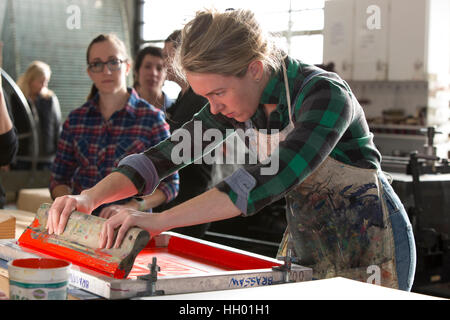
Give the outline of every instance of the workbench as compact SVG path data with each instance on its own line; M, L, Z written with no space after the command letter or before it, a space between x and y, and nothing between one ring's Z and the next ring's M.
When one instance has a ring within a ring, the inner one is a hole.
M65 256L60 258L73 263L70 271L69 284L69 298L90 299L95 298L118 299L126 299L143 296L149 296L161 294L167 295L220 290L230 290L238 288L275 285L289 281L308 281L312 279L312 269L272 258L172 232L165 232L154 237L138 255L130 272L126 278L117 278L106 275L99 269L84 265ZM0 269L3 269L2 291L8 292L7 268L6 261L22 258L57 257L44 250L34 250L28 247L23 247L13 239L0 240ZM15 210L0 210L0 214L6 214L16 216L18 222L16 234L17 240L27 225L33 221L34 213ZM72 288L76 289L81 292L74 292Z
M35 217L35 213L27 211L22 210L10 209L0 209L0 216L3 215L13 216L16 220L15 236L15 240L17 240L28 226L31 224ZM4 292L9 297L9 283L7 267L3 261L3 265L0 265L0 290ZM92 299L98 299L98 297L96 296L75 288L69 290L68 298L69 300Z
M34 220L35 214L31 212L21 210L5 209L1 209L0 214L2 216L12 216L16 219L16 223L15 238L17 240L26 228ZM0 291L2 291L9 296L9 282L7 269L0 267Z
M340 277L326 279L282 284L271 286L216 291L165 296L146 297L137 299L152 300L235 300L239 301L252 300L357 300L445 300L447 299L437 297L409 292L383 287L378 285L361 282Z
M166 295L136 298L134 299L163 300L317 300L321 299L330 300L400 300L426 300L443 299L436 297L391 289L379 286L338 277L338 278L279 284L267 286L221 290L203 292ZM4 214L13 215L16 219L16 239L20 236L27 226L33 221L35 214L30 212L18 210L0 210L0 215ZM69 299L91 299L100 298L78 289L72 289L72 295L69 289ZM9 286L7 270L0 268L0 290L9 295Z

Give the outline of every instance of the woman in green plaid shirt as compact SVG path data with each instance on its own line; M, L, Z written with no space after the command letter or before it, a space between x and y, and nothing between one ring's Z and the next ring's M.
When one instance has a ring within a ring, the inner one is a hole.
M231 218L239 215L248 216L284 196L287 202L286 214L288 225L277 255L283 256L291 252L298 258L300 264L313 268L313 277L320 279L339 276L405 290L411 290L415 269L415 247L412 229L404 208L380 169L381 156L374 145L363 111L347 84L337 75L303 63L285 55L275 47L262 31L252 12L245 10L235 10L222 13L212 11L201 12L183 28L182 42L177 58L180 70L196 93L207 98L209 103L170 138L141 154L132 155L122 160L117 170L93 187L79 195L56 200L49 213L57 228L62 231L71 212L76 209L89 212L106 201L112 201L137 194L150 194L163 178L191 163L201 161L212 156L209 152L232 132L237 131L242 135L250 152L248 156L255 154L259 161L248 163L207 192L166 211L149 215L132 210L124 210L111 218L104 224L99 245L103 247L119 246L128 228L136 226L146 229L153 235L174 228ZM120 229L114 242L114 229Z

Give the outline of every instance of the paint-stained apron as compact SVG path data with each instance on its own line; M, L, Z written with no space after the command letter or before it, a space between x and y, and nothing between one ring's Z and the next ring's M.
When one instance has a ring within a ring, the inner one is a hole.
M328 157L307 179L286 195L287 208L286 215L288 226L280 246L277 256L286 256L288 248L292 247L301 265L311 267L313 271L313 278L321 279L340 276L355 280L366 282L372 278L374 283L393 288L398 288L398 282L396 269L394 236L389 215L389 211L382 195L383 189L377 170L359 168L344 164Z
M415 249L410 225L403 207L397 198L393 201L393 191L380 170L374 169L363 169L342 163L328 156L319 167L304 181L286 195L287 207L286 214L288 225L276 256L286 256L292 247L295 255L299 260L299 264L313 268L313 278L320 279L340 276L365 282L371 282L393 288L400 288L397 274L396 257L403 256L401 270L407 269L401 276L402 289L410 290L415 266ZM290 96L288 88L286 69L283 64L283 68L290 122L288 126L275 136L262 133L253 129L258 137L258 145L265 147L257 149L261 161L295 128L292 120ZM319 69L305 79L299 92L315 76L323 71ZM395 222L397 234L395 237L391 221ZM391 219L394 214L398 215L395 219Z

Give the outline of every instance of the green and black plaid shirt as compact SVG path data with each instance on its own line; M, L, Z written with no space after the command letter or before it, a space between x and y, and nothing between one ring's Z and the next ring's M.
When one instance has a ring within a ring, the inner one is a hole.
M262 175L260 169L265 166L270 168L270 164L261 164L245 165L244 170L253 177L256 183L248 194L244 215L254 214L265 206L279 199L294 187L303 181L329 156L344 163L358 167L375 169L380 167L381 156L373 143L373 136L370 132L361 106L356 102L347 83L334 73L326 72L313 77L299 92L305 78L318 68L287 57L285 61L292 104L294 109L293 118L295 128L280 145L276 153L279 158L279 169L276 175ZM257 129L284 129L289 122L283 73L281 71L272 75L262 95L259 108L250 120ZM222 133L222 139L229 135L232 129L244 128L244 124L220 115L212 115L207 104L193 119L182 127L194 135L200 131L193 121L201 121L201 134L210 128L218 128ZM171 137L143 153L151 159L161 179L184 167L188 163L174 164L171 159L172 150L179 142L174 139L177 135L177 130ZM128 176L141 193L146 183L133 168L127 166L123 166L115 170ZM201 158L205 147L211 145L211 141L203 141L201 146L192 139L190 161ZM236 205L238 195L227 182L222 181L216 187L227 194ZM277 104L276 110L271 113L267 120L262 104Z

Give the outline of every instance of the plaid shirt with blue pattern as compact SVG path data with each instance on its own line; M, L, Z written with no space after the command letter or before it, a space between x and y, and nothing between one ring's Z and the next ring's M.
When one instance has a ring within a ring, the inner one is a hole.
M163 112L152 106L138 96L137 92L133 89L129 88L130 97L125 107L115 112L108 120L104 119L98 109L98 95L70 113L64 124L58 144L57 152L51 170L50 189L62 184L72 187L72 194L79 194L82 190L91 188L103 178L112 172L122 158L128 155L142 152L164 140L170 136L169 126L166 122ZM179 174L175 171L160 183L158 187L166 196L168 202L175 198L178 193L179 181Z

